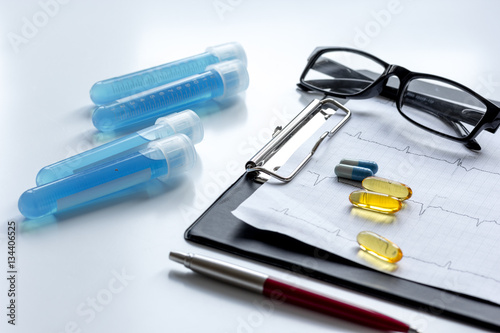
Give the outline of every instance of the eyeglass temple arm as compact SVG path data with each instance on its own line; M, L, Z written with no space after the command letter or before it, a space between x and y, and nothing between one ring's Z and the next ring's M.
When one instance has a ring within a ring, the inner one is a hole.
M301 83L300 82L296 84L298 88L305 92L309 92L313 91L313 90L307 87Z
M463 122L468 124L474 126L481 120L483 113L473 109L465 107L461 105L445 101L435 97L424 94L411 92L407 92L407 94L404 98L406 105L417 108L426 112L431 113L438 117L445 117L452 121L459 122ZM381 94L383 96L395 100L394 93L397 92L397 88L385 86ZM436 110L440 110L441 112L436 112ZM388 97L389 94L392 97Z
M461 118L459 117L450 117L449 113L444 114L436 112L435 109L429 108L425 103L419 104L418 101L418 96L414 99L409 99L410 106L417 106L426 112L432 114L451 127L461 137L465 137L471 133L466 128L460 121L462 120L458 119L453 120L450 118ZM476 151L482 150L479 144L476 139L472 139L464 143L467 148ZM450 110L446 108L450 106L464 110L457 105L451 103L440 101L433 99L434 101L443 104L447 105L443 106L445 110ZM479 118L474 124L478 122L482 116L479 112L472 110L469 111L474 111ZM397 90L396 88L390 87L386 85L385 87L391 89ZM392 90L389 94L395 94Z
M468 109L466 113L463 112L464 107L460 105L442 100L426 95L412 92L413 95L405 96L405 100L407 101L409 106L413 106L428 112L433 111L426 106L426 102L433 105L433 107L444 111L439 115L448 117L452 120L459 122L464 122L474 126L479 122L483 114L472 109ZM348 75L350 79L325 80L319 86L325 88L335 88L339 83L339 86L358 81L371 82L377 78L377 73L370 76L366 75L341 64L330 59L322 59L321 61L317 61L313 68L317 71L333 77L344 77ZM380 94L380 95L390 99L396 101L398 93L398 88L389 86L386 82ZM306 88L305 91L311 91L311 89L301 84L298 84L299 88ZM319 84L321 80L316 80L315 83ZM367 74L372 72L364 71ZM434 114L435 112L430 112Z
M445 115L435 110L424 105L417 105L421 111L431 114L435 117L439 119L444 123L451 127L460 137L465 137L471 133L467 129L460 121L456 121L451 119ZM481 147L475 139L473 139L463 144L468 148L472 150L477 151L481 150ZM315 86L321 87L321 82L315 81L308 81L314 83ZM409 104L416 104L415 101L409 101ZM331 83L328 87L332 88ZM345 84L341 86L345 88Z
M458 122L464 122L473 125L477 124L482 117L482 113L479 112L472 109L465 109L461 106L424 95L412 93L414 95L405 96L405 106L413 107L439 118L447 118L451 121ZM311 80L310 82L317 87L339 91L343 89L355 87L359 87L359 80ZM390 92L390 95L386 94L383 96L395 101L395 97L390 96L396 93L389 90L397 91L396 88L389 87L385 90ZM427 99L430 103L426 103L423 99ZM437 112L436 109L441 110L441 112Z
M455 130L456 133L463 137L466 137L470 133L467 129L462 123L453 121L439 115L436 115L436 116ZM477 151L481 150L481 147L475 139L471 139L471 140L465 143L464 142L465 147L472 150Z

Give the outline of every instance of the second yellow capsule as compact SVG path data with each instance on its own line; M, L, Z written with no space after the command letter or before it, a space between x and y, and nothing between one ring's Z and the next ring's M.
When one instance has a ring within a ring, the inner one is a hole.
M350 194L349 199L352 204L357 207L374 211L389 214L394 213L400 210L402 206L401 201L393 197L386 194L372 192L364 190L358 190L360 191L355 191Z

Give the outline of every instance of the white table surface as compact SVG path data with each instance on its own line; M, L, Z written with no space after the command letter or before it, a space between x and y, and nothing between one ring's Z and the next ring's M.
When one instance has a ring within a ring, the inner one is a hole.
M316 46L351 46L366 50L389 62L402 65L413 70L437 74L457 80L494 99L500 99L499 3L484 1L276 1L213 0L199 1L66 1L63 5L50 0L2 1L0 5L1 48L0 67L1 222L0 266L7 275L6 222L15 220L19 228L16 245L17 255L16 326L6 324L7 284L3 277L0 286L0 332L373 332L368 329L288 305L267 303L262 297L203 278L168 260L169 251L174 250L204 254L246 266L330 295L389 314L427 332L478 332L482 330L421 311L408 308L187 242L183 238L184 230L242 173L244 164L267 139L272 128L299 111L291 108L302 95L294 89L308 56ZM94 82L203 52L206 47L229 41L239 41L247 51L250 88L231 107L201 116L206 131L204 141L197 146L199 160L193 172L174 188L158 193L142 194L81 212L25 223L17 208L17 200L23 191L35 186L35 175L41 167L108 141L111 137L97 133L91 122L92 105L87 92ZM37 30L26 27L35 21Z

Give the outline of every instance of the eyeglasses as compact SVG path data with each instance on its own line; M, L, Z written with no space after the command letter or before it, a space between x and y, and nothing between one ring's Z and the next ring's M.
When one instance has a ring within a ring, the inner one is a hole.
M481 149L475 138L483 129L494 134L500 125L500 108L490 101L464 86L451 80L434 75L412 72L398 65L391 65L366 52L348 48L322 48L316 49L310 57L307 65L300 78L299 88L305 91L317 91L333 97L360 99L369 98L381 95L394 101L400 114L415 125L441 137L464 143L469 149L476 150ZM392 77L397 77L399 81L399 86L393 81Z

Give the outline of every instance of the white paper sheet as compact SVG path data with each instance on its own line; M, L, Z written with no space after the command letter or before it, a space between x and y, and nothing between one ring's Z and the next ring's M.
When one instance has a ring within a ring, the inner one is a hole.
M391 102L379 99L351 101L346 105L354 112L352 118L340 131L321 146L315 156L290 184L283 185L276 181L270 181L262 186L233 212L236 217L257 228L281 233L362 264L413 281L474 296L500 304L500 134L482 133L476 138L483 149L477 153L471 152L461 144L430 134L406 121ZM403 209L392 216L369 212L352 206L348 199L349 193L362 187L360 183L339 180L332 171L342 158L373 160L379 164L378 176L405 183L413 189L413 196L405 202ZM374 261L360 251L356 239L357 234L364 230L374 231L401 246L404 258L395 265L380 265L380 260ZM319 135L314 136L299 149L281 169L280 173L285 174L305 156ZM333 116L318 133L332 127Z

